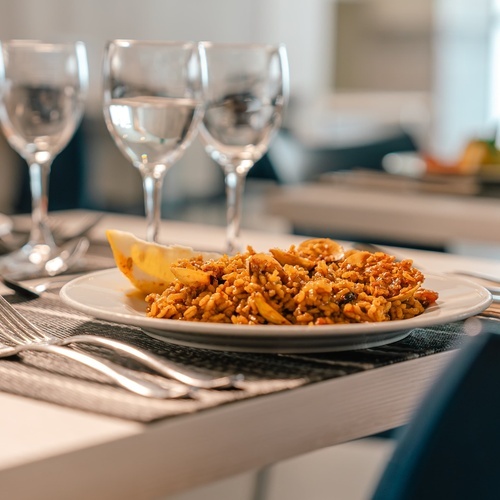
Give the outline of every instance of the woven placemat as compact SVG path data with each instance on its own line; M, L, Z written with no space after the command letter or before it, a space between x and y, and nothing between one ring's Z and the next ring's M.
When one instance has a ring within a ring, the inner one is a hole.
M376 348L330 353L306 354L260 354L218 351L182 346L151 338L138 328L101 321L69 308L59 298L58 289L54 289L37 299L29 301L15 295L8 295L7 299L31 321L61 338L76 334L97 334L126 341L186 366L195 367L204 373L215 375L242 373L246 378L239 389L223 390L198 390L192 399L158 400L138 396L113 385L105 376L60 357L43 353L27 352L18 357L0 360L0 390L73 408L141 422L148 422L177 415L196 412L219 405L275 392L289 390L300 386L457 348L467 339L467 332L463 321L430 328L415 329L403 340ZM135 370L144 377L168 387L175 386L176 382L160 377L129 360L117 357L99 348L99 354Z

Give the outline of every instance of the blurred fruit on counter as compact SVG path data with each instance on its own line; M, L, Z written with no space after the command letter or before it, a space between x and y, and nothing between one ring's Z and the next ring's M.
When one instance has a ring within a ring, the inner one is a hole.
M461 155L455 163L445 163L429 155L422 155L426 165L428 174L447 174L470 175L489 176L491 175L500 176L500 151L496 145L495 140L472 139L466 145Z

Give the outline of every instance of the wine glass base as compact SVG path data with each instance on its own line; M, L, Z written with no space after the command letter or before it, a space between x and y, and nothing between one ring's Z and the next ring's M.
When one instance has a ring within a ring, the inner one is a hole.
M54 247L44 244L33 244L29 242L19 249L4 256L0 257L0 274L6 275L20 279L30 277L43 276L53 276L64 272L73 265L81 257L86 253L89 243L86 238L82 237L70 241L60 247Z
M0 272L3 274L15 274L20 273L24 274L40 272L44 267L44 264L52 257L55 252L47 245L34 245L27 243L19 249L12 252L4 256L0 257Z

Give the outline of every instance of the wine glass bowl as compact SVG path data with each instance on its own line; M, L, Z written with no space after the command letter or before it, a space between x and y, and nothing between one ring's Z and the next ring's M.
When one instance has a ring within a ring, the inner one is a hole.
M85 45L81 42L57 44L26 40L0 41L0 123L5 136L11 147L29 164L32 203L32 225L28 242L20 249L0 259L0 270L14 272L21 270L25 273L30 269L34 272L42 269L47 262L60 262L63 268L66 253L57 247L48 224L48 185L52 161L68 143L81 121L88 84L88 70Z
M289 80L286 48L282 45L277 46L254 44L228 44L201 42L207 64L207 78L205 96L205 112L200 128L200 138L208 155L222 167L225 176L227 203L227 222L226 251L230 254L240 250L239 237L243 194L246 175L256 162L265 154L274 135L280 127L289 92Z
M108 42L105 53L103 71L104 84L103 101L104 116L108 130L119 149L139 171L143 181L147 225L146 236L147 241L157 241L159 236L159 224L161 216L161 194L164 175L183 154L195 135L203 113L202 88L203 84L204 62L196 43L189 42L120 40Z

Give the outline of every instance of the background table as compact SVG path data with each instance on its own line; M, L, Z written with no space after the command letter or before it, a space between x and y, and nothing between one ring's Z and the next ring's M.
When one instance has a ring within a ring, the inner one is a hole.
M391 191L354 186L338 185L331 182L281 186L268 193L265 206L272 215L286 218L299 233L327 235L352 239L371 240L402 245L432 248L449 249L460 243L495 245L500 248L500 202L497 198Z

